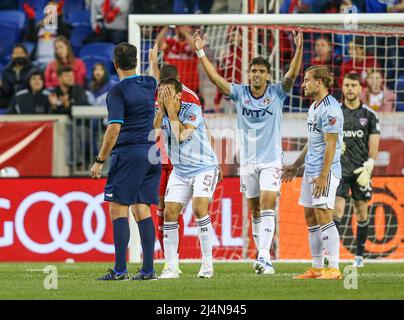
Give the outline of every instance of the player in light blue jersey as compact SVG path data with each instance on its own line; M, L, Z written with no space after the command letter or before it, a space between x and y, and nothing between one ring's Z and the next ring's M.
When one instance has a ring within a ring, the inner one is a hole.
M308 130L308 141L295 163L284 168L284 180L288 182L296 175L299 168L304 164L305 168L300 192L299 204L304 206L305 217L309 233L309 241L311 252L313 258L312 267L308 269L302 274L295 277L297 279L315 278L320 279L342 279L339 269L339 248L340 240L338 231L333 219L333 212L336 193L341 177L341 169L340 160L343 135L343 124L344 120L341 107L337 100L329 94L329 89L333 86L334 76L326 66L313 66L306 70L303 84L304 94L313 98L313 102L309 109L307 118ZM329 268L324 268L324 248L329 260Z
M164 134L166 149L174 168L169 178L165 198L164 223L164 250L167 267L163 271L160 278L164 279L171 278L178 278L178 216L192 197L192 207L198 228L198 235L200 242L202 254L202 264L197 277L210 279L213 275L212 242L212 227L208 211L208 206L213 196L218 178L218 162L207 133L205 123L200 106L192 103L181 102L182 84L175 78L160 80L158 92L158 110L155 117L154 124L155 128L161 128Z
M252 212L252 231L258 253L257 259L254 263L254 268L257 274L274 274L270 256L270 249L275 229L275 203L281 187L282 153L281 127L283 102L292 88L300 69L302 58L303 35L300 29L293 33L296 51L290 66L281 83L269 84L270 78L270 63L262 57L256 57L250 62L248 73L249 84L241 84L230 83L218 74L215 67L209 62L203 50L205 42L201 37L198 30L194 35L194 45L201 63L208 77L218 88L224 94L230 97L235 103L238 119L238 127L242 136L240 150L240 175L241 189L248 199L249 208Z

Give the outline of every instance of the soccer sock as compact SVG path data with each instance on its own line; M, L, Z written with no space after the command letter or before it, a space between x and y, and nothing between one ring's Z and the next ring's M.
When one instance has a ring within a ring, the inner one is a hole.
M164 218L164 214L163 210L161 210L157 209L156 212L158 221L157 230L157 236L162 250L164 253L164 245L163 240L164 234L163 230Z
M152 218L150 217L138 222L139 233L141 241L142 248L143 254L143 261L142 270L145 274L154 271L153 266L154 251L155 241L155 229Z
M340 236L341 234L340 226L341 220L341 219L337 217L333 217L333 220L338 232L339 232Z
M258 253L259 249L259 238L261 223L261 217L257 218L252 217L252 234L255 244Z
M312 267L315 268L324 268L324 258L323 241L321 235L321 231L319 225L314 225L316 226L312 226L308 227L309 235L309 241L310 249L313 261L312 262Z
M165 259L170 268L175 269L177 268L177 256L179 236L178 231L178 223L176 222L165 222L164 225L164 245Z
M202 254L202 260L211 261L212 261L212 227L209 215L206 215L206 216L200 219L195 219L197 224L198 232L198 237L199 237Z
M179 254L180 252L182 242L183 244L184 228L184 224L183 213L178 216L179 235L178 249L177 253Z
M357 246L356 255L359 256L363 256L364 248L367 237L368 232L368 228L369 220L365 220L367 221L359 222L358 220L357 225Z
M258 257L264 257L266 261L271 261L269 251L271 246L275 228L275 223L274 210L268 209L264 210L261 210L261 220L259 236L259 252Z
M339 253L340 239L339 234L334 222L333 221L329 223L320 227L321 231L322 238L324 246L329 262L329 267L339 269Z
M126 254L130 236L130 231L129 227L128 218L123 217L113 220L113 233L115 252L115 264L114 271L118 273L123 273L127 271L126 264Z

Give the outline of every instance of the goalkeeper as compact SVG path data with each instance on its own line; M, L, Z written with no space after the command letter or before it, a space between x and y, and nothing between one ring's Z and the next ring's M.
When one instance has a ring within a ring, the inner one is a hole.
M363 254L368 231L368 202L371 198L372 192L371 181L371 177L378 151L380 131L379 124L379 120L376 112L361 102L359 97L361 90L360 76L355 73L350 73L345 75L342 88L344 99L342 104L342 108L344 116L343 139L344 143L343 154L341 157L342 173L342 179L337 190L337 194L334 215L334 222L338 227L345 210L346 199L350 190L354 203L354 210L357 223L357 241L356 254L354 262L354 266L359 267L363 267Z

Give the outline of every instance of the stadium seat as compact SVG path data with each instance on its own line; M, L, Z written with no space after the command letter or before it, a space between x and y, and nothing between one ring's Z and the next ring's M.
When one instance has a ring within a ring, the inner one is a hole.
M15 23L12 23L5 21L0 20L0 30L2 30L2 34L0 44L0 62L4 64L7 64L12 51L13 46L14 48L15 43L19 41L20 33L20 31L18 27Z
M83 44L83 42L88 36L92 31L91 27L87 25L80 25L73 28L71 34L70 42L72 46L74 53L78 56L80 52L80 50Z
M76 11L80 11L84 9L85 7L85 5L84 0L69 0L64 2L63 12L65 13L65 16L70 13Z
M115 45L111 43L105 42L98 42L90 44L84 45L80 51L79 57L86 63L87 69L87 78L90 79L91 75L92 68L95 63L100 62L104 64L109 73L113 72L113 66L112 61L113 57L113 53Z
M17 29L21 30L24 28L25 24L25 15L23 12L16 10L7 10L3 11L0 11L0 22L9 22L14 24L19 28Z
M75 10L77 11L73 11L66 14L66 22L73 27L84 26L91 26L91 12L88 10Z

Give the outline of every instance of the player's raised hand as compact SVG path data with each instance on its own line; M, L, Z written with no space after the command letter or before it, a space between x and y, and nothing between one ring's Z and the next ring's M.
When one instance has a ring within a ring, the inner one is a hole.
M197 29L194 34L193 39L194 46L195 50L199 50L204 48L205 43L207 39L207 35L205 33L201 39L200 30L201 29Z
M297 175L298 169L298 168L293 165L283 166L282 181L285 182L289 182L293 180L293 178Z
M299 28L298 27L297 31L293 31L294 42L297 49L298 48L302 48L303 46L303 33L301 29Z
M149 53L148 55L149 59L149 63L159 64L158 63L158 47L157 42L153 47L152 49L149 49Z

